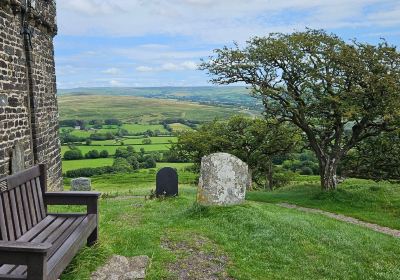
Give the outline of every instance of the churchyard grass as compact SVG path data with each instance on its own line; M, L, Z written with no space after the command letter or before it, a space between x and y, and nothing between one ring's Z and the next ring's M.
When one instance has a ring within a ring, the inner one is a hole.
M386 182L376 182L368 180L354 179L347 179L344 183L340 184L337 190L330 192L321 191L320 186L316 180L315 176L299 176L299 181L289 186L277 190L273 192L251 192L247 194L247 199L255 201L274 203L286 202L306 207L315 208L350 216L366 221L393 228L400 229L400 184L394 184Z
M235 279L397 279L400 274L400 239L392 237L316 214L306 213L291 209L286 209L266 202L247 201L244 205L228 207L201 207L196 205L196 188L192 185L180 185L180 194L178 198L147 200L133 197L103 198L100 202L100 240L97 246L85 249L78 255L62 277L62 280L78 280L87 279L92 271L105 262L110 255L117 254L126 256L147 255L152 259L146 279L177 279L167 268L172 264L183 256L162 246L165 240L195 244L199 236L206 238L218 248L218 252L227 256L227 272ZM154 181L145 182L135 178L132 173L93 177L93 184L96 190L103 191L131 190L132 195L149 193L155 186ZM363 188L350 182L343 192L342 200L355 198L356 189ZM369 207L368 202L360 205L365 211ZM397 190L394 186L386 195L392 194ZM209 247L198 248L207 254ZM250 193L249 197L259 195L264 193ZM321 200L321 208L325 204L325 200ZM283 189L275 193L284 193ZM148 173L146 180L151 179ZM280 201L276 199L270 202ZM367 192L374 190L363 190Z

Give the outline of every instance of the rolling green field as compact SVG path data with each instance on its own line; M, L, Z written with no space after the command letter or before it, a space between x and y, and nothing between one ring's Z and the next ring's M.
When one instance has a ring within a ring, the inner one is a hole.
M157 130L161 132L162 133L168 133L168 131L162 126L164 125L145 124L124 124L120 127L123 129L127 130L129 134L143 133L147 131L148 130L155 131Z
M101 158L99 159L95 159L73 160L63 160L62 163L62 167L63 173L68 172L66 171L73 170L83 168L91 167L91 168L107 166L112 166L114 158ZM181 170L192 165L191 163L167 163L161 162L163 163L157 163L157 169L159 169L165 167L170 167L178 169L176 170Z
M174 143L177 142L177 137L172 137L165 136L167 137L150 137L152 144L170 144L170 142ZM143 142L144 138L124 138L120 140L126 145L142 145L142 140ZM115 145L119 146L121 145L119 141L111 140L106 140L102 141L92 141L91 145Z
M181 118L189 120L204 121L210 121L216 118L224 118L239 113L241 109L230 107L231 108L205 105L201 105L197 103L171 100L124 96L118 96L118 98L111 96L81 95L60 95L59 100L60 116L61 120L70 119L80 119L84 120L103 119L118 119L125 123L148 123L151 121L162 121L169 118Z
M192 130L192 128L186 125L179 123L174 123L169 125L172 129L175 132L188 131Z
M180 173L180 194L178 198L149 200L131 196L149 194L151 189L155 189L155 174L148 171L134 174L120 174L94 177L92 181L96 190L104 192L127 193L129 197L103 198L100 203L100 237L98 245L81 251L63 275L62 280L80 280L89 279L91 272L101 265L113 254L128 256L146 255L151 258L151 265L148 269L146 279L177 279L178 272L195 269L199 261L205 267L213 267L213 255L219 256L217 264L223 267L226 275L220 279L254 280L283 279L377 279L396 280L400 274L400 239L314 213L306 213L291 209L287 209L274 205L271 200L280 201L279 197L285 197L285 189L269 193L251 192L247 196L254 200L264 194L265 201L248 201L242 205L227 207L204 207L196 204L196 189L193 185L184 183L182 173ZM359 206L357 212L368 212L372 204L368 201L364 201L366 195L374 195L376 188L380 188L375 200L381 207L373 208L377 215L387 216L386 209L390 207L395 199L390 197L399 197L400 189L398 185L389 190L379 185L366 187L359 181L351 181L340 187L341 195L337 198L339 207L346 216L355 214L349 207L340 207L351 201ZM308 192L302 191L297 192L297 201L314 199L315 207L322 208L331 198L325 197L318 184L307 186ZM192 275L203 275L204 270L194 270ZM304 184L290 186L303 189Z
M107 150L109 154L110 155L114 155L116 150L119 148L123 148L127 146L121 146L123 145L115 146L98 146L88 145L90 146L84 145L77 145L76 148L78 148L83 154L83 155L87 153L92 150L98 150L99 152L103 150ZM138 153L142 147L147 152L165 151L168 150L171 145L169 144L152 144L148 145L135 145L134 148ZM61 150L62 155L64 155L65 151L69 150L69 146L63 146L62 145Z

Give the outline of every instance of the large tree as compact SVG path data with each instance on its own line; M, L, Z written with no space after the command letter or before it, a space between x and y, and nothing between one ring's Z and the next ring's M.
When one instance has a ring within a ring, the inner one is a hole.
M235 116L225 121L215 121L205 124L197 131L188 131L183 133L178 136L178 142L172 146L171 150L178 152L184 157L199 164L202 157L216 152L226 152L236 156L248 164L251 174L258 177L262 176L265 180L269 188L273 188L273 180L272 159L277 156L283 156L293 151L303 141L297 129L283 124L268 122L262 119L254 119L242 116Z
M383 133L382 135L368 138L358 144L355 148L351 150L342 163L341 169L343 169L342 173L347 176L357 177L378 180L389 180L400 181L400 129L392 132Z
M250 86L253 94L262 98L266 117L293 123L303 131L319 161L321 173L321 184L324 190L336 189L337 185L336 171L341 160L357 143L369 137L378 135L383 131L390 131L395 129L394 121L398 120L400 109L400 55L395 47L389 45L384 41L376 46L355 41L347 43L338 37L320 30L308 30L289 34L274 33L266 37L257 37L249 40L243 49L237 45L231 48L227 47L215 50L215 55L202 64L201 68L208 71L213 77L212 82L219 84L230 84L241 82Z

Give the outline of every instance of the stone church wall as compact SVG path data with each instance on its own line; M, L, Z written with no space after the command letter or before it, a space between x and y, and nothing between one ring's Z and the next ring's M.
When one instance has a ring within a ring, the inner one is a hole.
M28 9L24 0L0 0L0 178L38 163L45 163L48 170L48 185L50 190L62 190L60 143L58 132L58 108L56 96L56 83L53 38L57 32L56 21L56 6L54 1L44 0L28 1Z

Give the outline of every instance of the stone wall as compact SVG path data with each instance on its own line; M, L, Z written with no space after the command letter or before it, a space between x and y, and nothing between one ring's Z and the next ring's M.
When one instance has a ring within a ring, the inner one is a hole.
M62 189L60 143L58 133L58 109L56 95L56 84L53 39L57 30L55 19L56 13L55 2L50 0L36 0L34 8L26 8L23 0L0 0L0 178L16 171L11 169L14 154L14 162L17 158L15 152L17 146L22 147L24 160L22 164L24 169L38 163L46 163L48 170L48 185L50 190L58 190ZM26 27L33 31L33 36L21 35L21 31L27 31Z

